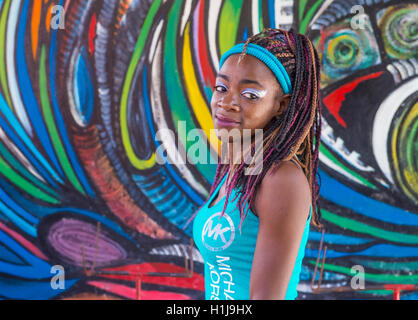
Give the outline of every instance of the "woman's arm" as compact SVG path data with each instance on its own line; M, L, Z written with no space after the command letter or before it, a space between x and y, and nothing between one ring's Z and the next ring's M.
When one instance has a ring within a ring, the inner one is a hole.
M276 300L284 299L294 266L305 226L308 218L311 196L308 182L302 170L290 162L283 162L273 174L266 173L255 199L255 209L259 217L259 229L252 267L250 282L250 299Z

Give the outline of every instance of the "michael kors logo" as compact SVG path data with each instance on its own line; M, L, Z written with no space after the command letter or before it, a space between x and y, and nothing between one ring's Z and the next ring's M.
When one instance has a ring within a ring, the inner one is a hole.
M209 217L204 226L202 232L202 241L206 248L212 251L218 251L226 249L233 242L235 235L235 228L232 219L226 213L219 219L221 212L218 212Z

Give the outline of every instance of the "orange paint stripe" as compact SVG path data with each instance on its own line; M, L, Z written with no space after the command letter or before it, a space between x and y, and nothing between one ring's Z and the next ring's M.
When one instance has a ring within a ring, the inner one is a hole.
M55 4L51 4L47 11L46 22L45 20L46 25L46 29L48 32L48 33L50 32L50 28L52 15L52 9L54 5Z
M115 30L114 34L116 37L117 33L117 29L118 31L120 28L120 22L122 18L125 14L129 7L132 1L133 0L123 0L120 4L118 10L118 14L116 18L115 26Z
M125 14L127 10L128 10L130 5L132 1L133 0L126 0L121 2L119 7L118 10L118 14L117 19L116 19L118 24L120 23L121 19Z
M38 46L39 30L41 13L42 5L42 1L40 0L35 0L33 4L32 18L31 25L32 46L32 48L33 58L36 59L36 55Z

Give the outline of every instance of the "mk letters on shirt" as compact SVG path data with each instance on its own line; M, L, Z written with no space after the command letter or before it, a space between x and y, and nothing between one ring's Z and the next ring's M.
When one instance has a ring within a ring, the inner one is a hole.
M225 213L221 218L221 212L217 212L210 216L207 220L202 230L202 242L207 249L213 252L219 252L219 255L216 255L216 263L212 264L207 261L206 263L209 270L210 290L211 300L218 300L220 299L233 300L234 289L235 283L232 275L231 264L231 257L226 255L222 255L222 251L228 248L234 241L236 229L230 216Z

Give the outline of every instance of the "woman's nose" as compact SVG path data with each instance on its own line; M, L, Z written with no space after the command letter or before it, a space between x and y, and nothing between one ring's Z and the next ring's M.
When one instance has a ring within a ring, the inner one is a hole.
M219 106L226 110L234 110L239 111L240 107L238 100L234 95L230 94L228 94L221 100L218 103Z

